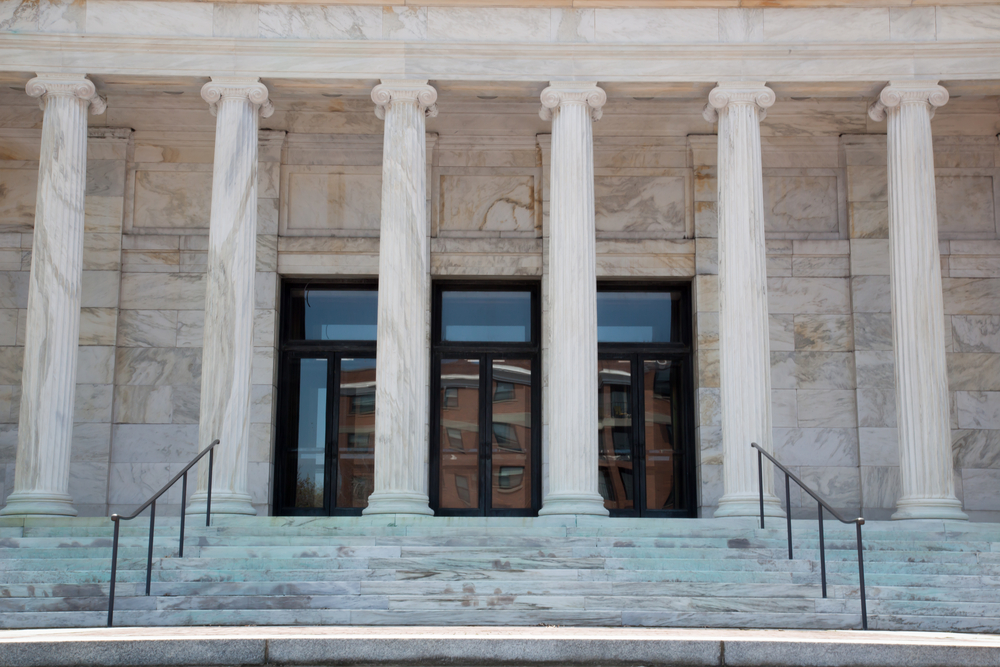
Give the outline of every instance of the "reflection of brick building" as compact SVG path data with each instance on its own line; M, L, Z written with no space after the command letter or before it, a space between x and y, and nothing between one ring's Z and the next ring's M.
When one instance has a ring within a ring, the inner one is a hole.
M371 363L353 364L361 368L352 368L349 360L344 360L341 370L341 378L339 408L337 487L336 507L364 508L374 485L375 374L374 360L363 360Z
M629 510L636 508L637 474L644 474L645 510L676 510L678 493L675 482L675 459L682 446L675 439L675 413L679 406L675 395L679 388L675 369L669 361L643 360L640 384L642 388L641 405L633 397L632 359L599 360L599 488L608 509ZM637 439L636 420L641 420L642 467L636 459L640 449Z
M531 506L531 381L530 362L521 360L495 360L493 367L493 378L490 390L492 421L489 433L491 468L491 507L496 508L527 508ZM478 359L444 359L441 364L440 501L440 507L454 509L478 508L480 479L479 454L481 437L479 424L480 414L480 364Z

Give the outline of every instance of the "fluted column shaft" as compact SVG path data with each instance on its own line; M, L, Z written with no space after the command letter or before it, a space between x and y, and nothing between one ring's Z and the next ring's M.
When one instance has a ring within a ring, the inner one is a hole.
M20 516L45 515L77 515L68 492L80 320L87 149L88 108L103 114L105 101L96 95L94 84L82 75L41 75L29 81L25 89L30 96L39 98L44 112L29 287L14 488L1 514Z
M541 118L552 121L549 230L549 292L551 337L549 391L549 485L540 514L589 514L606 516L608 512L598 491L598 398L595 223L592 122L599 118L607 96L595 83L554 83L542 92Z
M708 120L718 120L718 150L719 292L720 296L719 333L724 492L715 517L754 516L760 512L757 455L750 445L755 443L772 452L771 387L765 239L760 132L759 123L775 99L774 93L762 84L743 83L731 85L722 84L710 93L705 115ZM773 467L764 465L765 513L783 516L779 502L773 494Z
M428 230L426 214L426 168L425 117L436 114L436 91L424 81L385 80L371 92L377 115L385 121L383 151L377 333L374 489L364 514L430 514L427 491L427 435L429 355L425 340L425 312L430 289Z
M199 432L199 451L216 439L221 441L215 452L212 495L212 514L255 514L248 491L248 465L256 246L258 115L268 117L273 111L266 88L254 78L214 77L201 91L217 118L207 270ZM197 491L192 497L187 512L194 513L204 512L208 478L208 467L206 458L199 468Z
M954 490L941 271L940 265L931 121L934 109L948 102L947 90L933 82L890 83L868 111L874 120L888 119L888 177L891 307L895 364L901 491L893 519L966 519Z

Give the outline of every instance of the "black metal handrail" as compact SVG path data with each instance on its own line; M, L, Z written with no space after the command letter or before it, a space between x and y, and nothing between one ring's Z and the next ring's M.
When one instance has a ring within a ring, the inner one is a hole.
M161 489L129 516L111 515L111 519L114 523L114 529L107 626L112 628L113 620L120 522L135 518L148 507L150 508L150 523L148 543L145 595L149 597L151 588L151 574L154 536L156 501L161 496L180 479L182 479L182 489L180 523L180 532L178 556L183 558L185 521L184 507L187 494L187 475L189 470L207 454L209 455L208 479L206 502L206 527L210 526L212 481L214 458L214 449L220 442L217 438L203 450Z
M765 521L764 516L763 457L768 459L785 474L786 517L789 561L793 558L791 512L790 499L790 480L794 481L818 503L818 525L819 547L821 569L822 597L827 598L827 591L823 518L824 509L828 510L840 523L856 525L856 542L857 546L862 620L863 629L868 630L863 556L862 527L866 520L862 517L850 520L846 519L827 502L756 443L750 444L758 453L758 479L760 502L760 523L763 530Z

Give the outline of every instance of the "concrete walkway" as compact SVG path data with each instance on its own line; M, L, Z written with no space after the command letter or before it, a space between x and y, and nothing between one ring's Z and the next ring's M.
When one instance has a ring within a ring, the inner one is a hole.
M0 631L0 667L220 665L444 665L465 666L514 665L718 666L846 666L923 667L951 666L994 667L1000 664L1000 635L903 632L525 627L511 628L242 627L238 628L191 627L187 628L136 628Z

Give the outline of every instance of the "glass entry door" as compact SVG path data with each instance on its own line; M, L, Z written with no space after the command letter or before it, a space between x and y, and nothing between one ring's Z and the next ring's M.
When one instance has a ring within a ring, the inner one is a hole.
M598 375L599 491L613 516L692 516L695 510L692 423L692 389L689 340L686 336L684 312L686 293L684 289L630 290L619 285L599 286L598 299L598 328L599 348Z
M432 368L432 439L431 504L439 515L532 515L540 506L540 386L534 291L532 287L504 284L502 288L494 285L436 288L435 293L435 341Z
M623 358L603 356L598 361L599 391L599 489L607 508L616 512L644 515L653 512L677 512L686 510L683 496L686 447L683 440L684 416L683 361L676 359L657 359L635 354Z
M335 286L290 284L285 287L281 353L279 371L278 431L276 440L274 508L277 515L361 514L374 487L374 468L376 294L374 283Z

